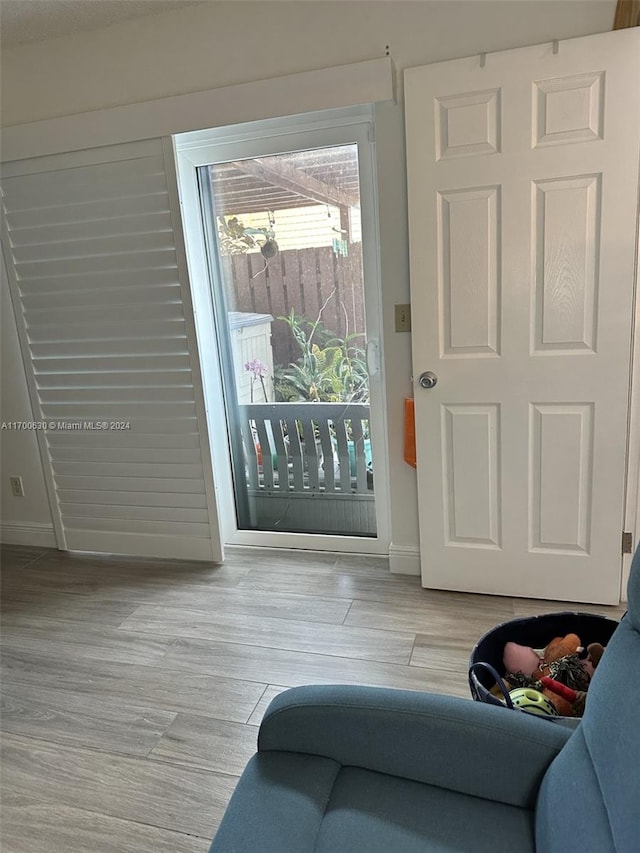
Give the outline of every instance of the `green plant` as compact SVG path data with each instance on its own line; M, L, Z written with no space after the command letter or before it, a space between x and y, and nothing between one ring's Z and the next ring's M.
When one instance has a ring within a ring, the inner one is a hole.
M221 255L229 255L242 254L258 249L266 256L263 250L266 244L274 241L275 233L274 229L275 219L273 212L268 211L269 227L265 228L248 227L236 216L217 216L218 242Z
M289 315L277 318L286 322L301 352L297 361L286 366L276 366L274 373L276 399L281 402L309 401L332 402L368 402L368 376L363 346L355 342L365 336L358 334L351 334L342 339L326 329L321 322L322 308L316 321L296 314L292 308Z

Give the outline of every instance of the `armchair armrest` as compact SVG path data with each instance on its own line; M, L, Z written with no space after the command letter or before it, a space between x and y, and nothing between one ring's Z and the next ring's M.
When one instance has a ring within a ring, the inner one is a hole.
M293 688L276 697L269 707L261 726L258 739L259 752L273 750L316 755L332 759L345 766L355 766L521 807L532 808L544 773L571 735L571 731L525 714L452 697L409 691L337 685Z

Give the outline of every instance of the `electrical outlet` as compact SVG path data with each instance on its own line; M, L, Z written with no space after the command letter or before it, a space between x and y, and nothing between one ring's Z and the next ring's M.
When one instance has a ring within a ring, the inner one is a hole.
M411 332L411 308L410 304L395 304L395 332Z
M18 476L12 476L8 479L10 479L11 488L11 492L13 496L18 497L24 496L24 490L22 478Z

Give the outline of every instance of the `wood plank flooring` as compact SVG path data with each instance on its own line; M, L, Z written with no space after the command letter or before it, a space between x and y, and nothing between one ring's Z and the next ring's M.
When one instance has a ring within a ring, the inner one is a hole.
M11 853L205 853L244 765L255 749L257 727L270 701L286 687L308 683L355 683L448 693L468 698L466 666L470 650L481 634L497 623L513 617L567 608L559 603L421 590L418 579L391 575L385 558L230 548L225 566L62 553L7 545L2 550L2 753L0 850ZM591 609L618 618L624 607Z

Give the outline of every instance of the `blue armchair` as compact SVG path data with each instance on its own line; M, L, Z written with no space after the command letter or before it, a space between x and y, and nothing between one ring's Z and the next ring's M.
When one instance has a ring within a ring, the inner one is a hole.
M636 553L629 584L629 611L614 634L593 679L584 718L574 731L519 712L448 697L388 689L341 686L296 688L283 693L271 703L258 734L258 751L245 769L209 853L468 853L526 853L640 853L640 550Z

